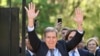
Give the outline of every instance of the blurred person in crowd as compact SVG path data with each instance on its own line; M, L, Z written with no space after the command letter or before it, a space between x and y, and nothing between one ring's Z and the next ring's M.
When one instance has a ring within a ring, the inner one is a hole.
M90 38L87 42L87 47L88 51L94 54L94 56L100 56L100 49L98 47L98 43L97 39L93 38Z
M56 28L58 32L60 32L62 28L62 18L58 18L56 21L55 28ZM60 19L60 20L59 21L59 19Z
M61 35L62 39L65 39L66 34L67 34L70 29L67 27L63 27L61 31Z
M61 38L64 39L65 39L66 34L68 34L68 32L70 29L66 27L64 27L63 29L62 27L61 34Z
M100 38L96 36L92 37L97 40L98 44L100 43L98 41L100 40L97 38ZM98 45L97 49L100 49L100 45Z
M64 39L64 38L67 33L69 29L68 27L62 27L62 22L63 24L62 18L58 18L56 23L55 27L58 31L59 37L62 37L59 39Z
M78 44L74 49L69 52L69 56L93 56L93 54L89 52L88 51L83 49L84 48L78 48ZM65 39L66 43L67 42L74 38L75 34L76 34L76 30L70 30L66 36ZM81 40L81 42L82 42L82 41Z
M25 42L26 46L25 49L26 47L25 52L26 56L34 56L36 55L32 52L33 50L33 49L28 38L28 36L26 36Z
M57 34L57 30L53 27L47 27L44 31L44 41L41 41L38 37L35 31L34 24L34 20L37 16L39 12L38 9L36 12L35 9L35 5L34 5L31 3L30 2L28 7L29 8L25 7L27 13L28 19L28 34L31 46L32 46L33 50L33 51L36 55L37 56L68 56L68 52L72 49L82 40L82 35L83 37L84 33L82 26L83 20L83 16L81 19L80 13L78 9L76 9L76 16L75 21L77 24L77 29L76 33L74 37L71 41L67 42L66 42L63 40L58 41Z
M77 48L81 49L85 47L84 37L81 42L78 44Z

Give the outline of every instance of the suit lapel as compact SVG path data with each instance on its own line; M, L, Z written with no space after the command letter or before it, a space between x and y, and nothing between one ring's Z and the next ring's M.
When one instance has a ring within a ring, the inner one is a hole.
M80 56L84 56L84 54L81 49L78 49L78 51Z
M47 43L43 43L43 45L42 52L43 56L47 56L46 55L49 49L48 48L46 44ZM43 52L43 50L44 50L44 51Z
M63 48L61 44L59 43L57 43L56 47L59 51L62 56L64 56L66 55L65 52L64 53ZM66 53L67 53L67 52L66 51ZM64 54L65 54L65 55L64 55Z

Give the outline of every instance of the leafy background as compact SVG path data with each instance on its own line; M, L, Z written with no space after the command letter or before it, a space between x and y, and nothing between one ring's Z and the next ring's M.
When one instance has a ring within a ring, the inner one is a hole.
M86 33L85 32L84 39L87 40L87 39L92 37L95 36L100 40L100 0L26 0L26 6L29 2L33 1L32 2L36 4L36 8L40 10L40 12L37 18L36 18L38 21L37 31L40 37L41 37L42 33L43 35L43 30L48 26L55 26L56 21L58 17L61 17L63 21L63 27L76 28L76 24L75 23L73 20L74 16L74 9L77 7L79 7L83 10L84 14L84 20L83 27ZM20 34L21 36L22 24L22 0L12 0L11 3L11 7L19 7L20 9L19 20L20 18ZM8 0L0 0L0 7L9 7L10 3L10 1ZM27 20L26 21L27 23Z

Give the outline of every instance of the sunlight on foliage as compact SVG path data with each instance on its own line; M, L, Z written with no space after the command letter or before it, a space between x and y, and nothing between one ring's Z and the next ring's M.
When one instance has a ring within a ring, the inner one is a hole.
M1 0L0 6L4 6L3 7L7 6L7 0Z
M90 38L90 37L95 35L100 38L100 0L26 0L26 5L28 5L28 3L32 1L32 2L36 4L36 9L39 9L40 11L40 12L37 18L36 18L38 21L39 25L36 30L37 30L37 32L41 35L43 34L43 30L48 26L55 26L56 21L58 17L61 17L63 21L63 23L62 21L63 27L75 28L76 30L76 25L74 21L73 22L74 15L74 11L76 7L78 7L82 9L84 15L84 19L83 28L85 29L86 33L84 36L86 39ZM22 5L22 0L13 0L12 3L13 8L14 6L16 7L17 5L20 9ZM0 6L8 6L6 5L10 3L6 0L1 0ZM20 18L21 20L21 15L22 9L20 12Z

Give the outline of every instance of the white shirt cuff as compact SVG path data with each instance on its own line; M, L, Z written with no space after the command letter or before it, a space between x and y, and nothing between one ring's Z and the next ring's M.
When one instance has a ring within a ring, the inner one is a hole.
M81 34L83 34L83 31L76 30Z
M30 32L34 30L34 25L33 27L29 27L28 25L28 32Z

